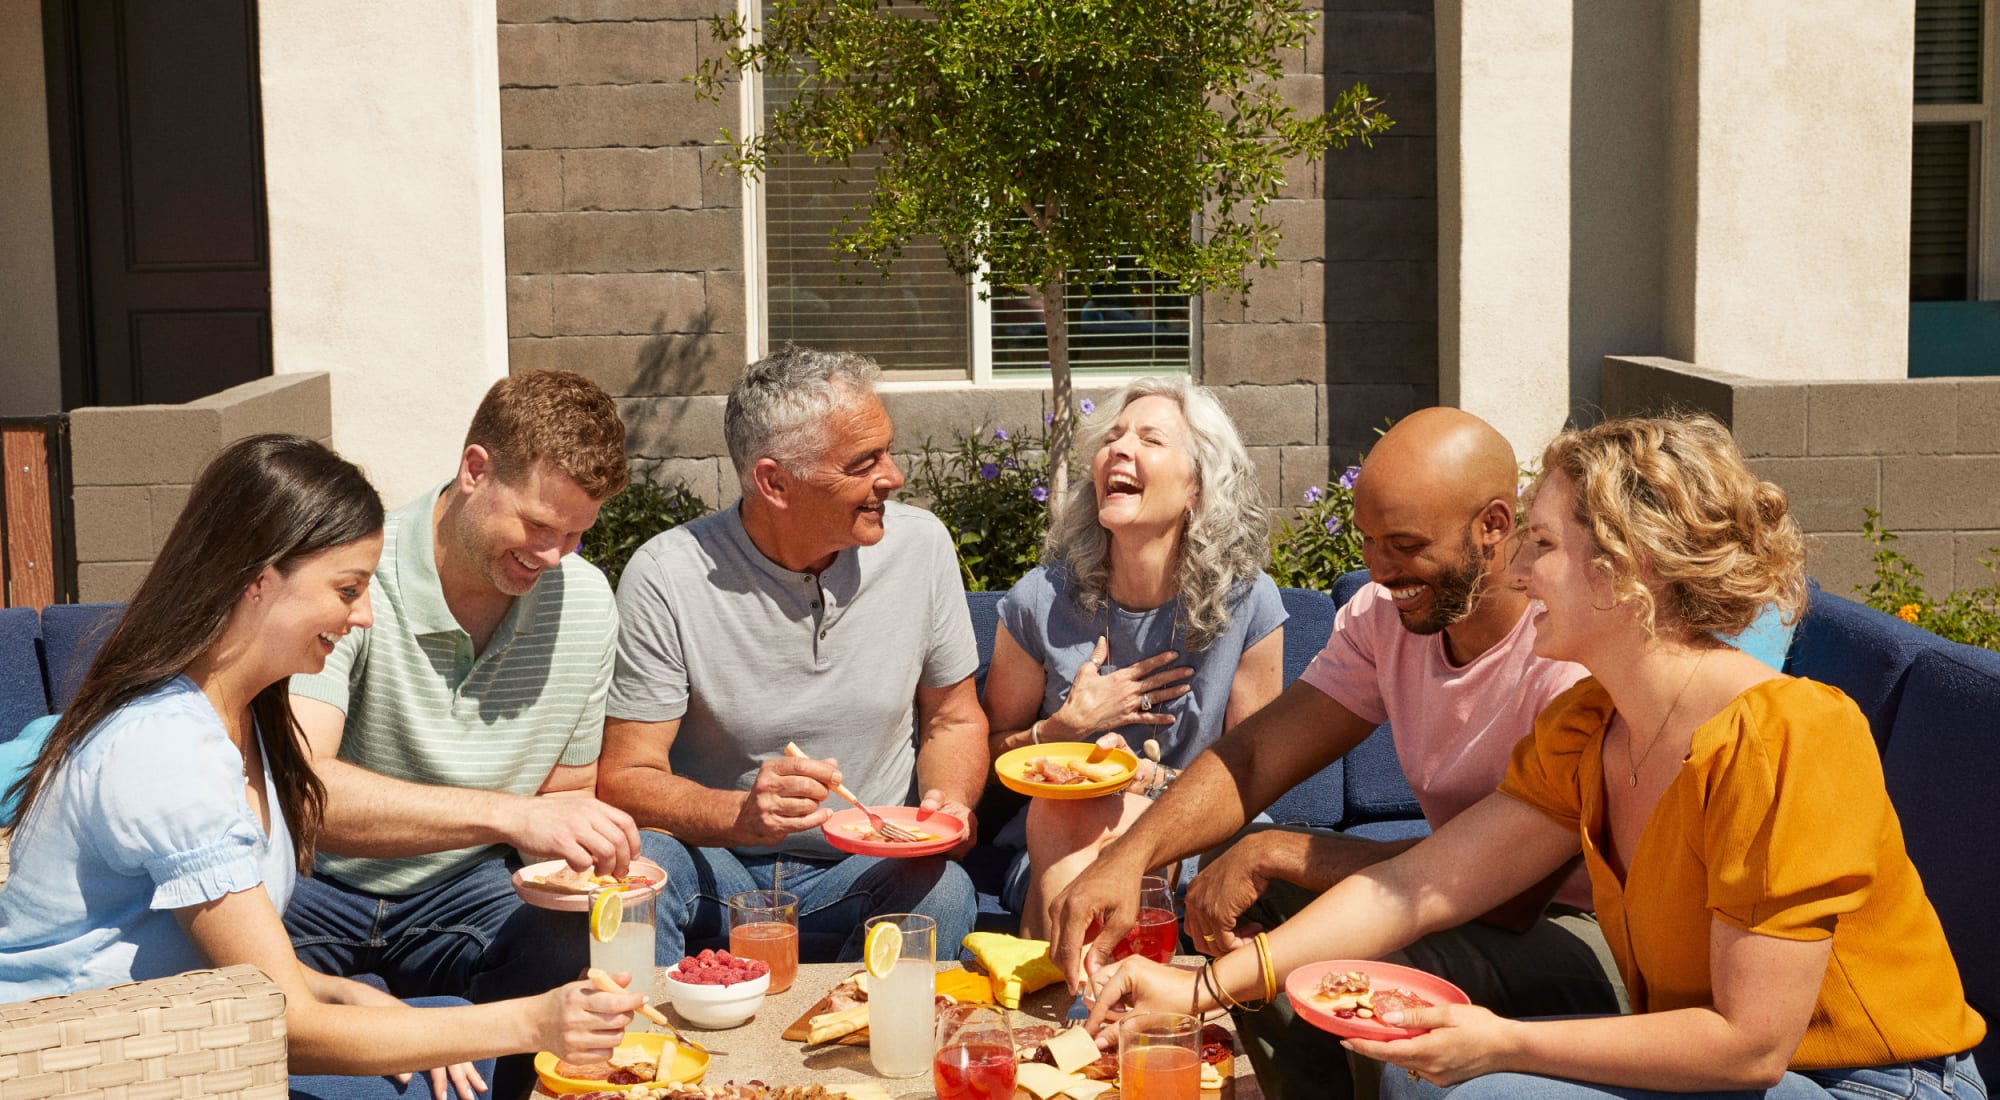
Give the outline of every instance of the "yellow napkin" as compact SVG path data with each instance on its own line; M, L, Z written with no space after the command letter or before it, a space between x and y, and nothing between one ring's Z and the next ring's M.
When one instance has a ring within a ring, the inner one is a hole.
M994 994L1002 1006L1012 1009L1019 1008L1020 997L1062 980L1064 975L1049 956L1049 941L1026 939L998 933L976 932L965 936L963 947L972 953L989 975Z

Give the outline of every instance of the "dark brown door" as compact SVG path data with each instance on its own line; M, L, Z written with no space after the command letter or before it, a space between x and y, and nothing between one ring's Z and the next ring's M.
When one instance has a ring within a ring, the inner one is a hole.
M70 186L58 197L59 235L70 234L61 258L66 262L65 406L185 402L271 373L270 296L254 0L47 0L44 10L61 9L50 38L53 99L57 161L66 160Z

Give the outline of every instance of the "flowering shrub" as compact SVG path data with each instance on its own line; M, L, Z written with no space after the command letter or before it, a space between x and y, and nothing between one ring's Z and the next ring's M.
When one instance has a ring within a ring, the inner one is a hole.
M902 497L927 506L954 535L966 588L971 591L1004 591L1039 563L1041 545L1047 529L1048 474L1046 433L996 428L989 433L982 429L961 436L948 448L935 447L928 439L910 469Z
M605 501L593 526L584 534L579 551L585 559L598 566L615 588L628 560L639 547L659 533L711 512L709 506L678 480L666 485L653 479L658 467L635 468L629 487Z
M2000 650L2000 548L1988 549L1996 557L1979 559L1996 580L1983 587L1958 590L1938 600L1929 596L1919 582L1924 575L1903 553L1888 546L1899 538L1881 526L1879 512L1867 509L1863 535L1874 545L1875 580L1868 585L1855 587L1867 605L1893 615L1953 641Z
M1362 567L1360 534L1353 525L1353 488L1360 469L1350 466L1328 487L1312 486L1305 491L1302 504L1295 507L1294 514L1271 538L1272 561L1268 571L1279 586L1308 588L1331 593L1335 579L1342 574Z

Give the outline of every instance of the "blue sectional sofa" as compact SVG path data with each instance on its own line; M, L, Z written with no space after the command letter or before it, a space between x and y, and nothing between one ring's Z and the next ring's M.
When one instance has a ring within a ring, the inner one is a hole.
M1870 721L1908 846L1952 944L1971 1001L1990 1021L2000 1022L2000 876L1986 846L2000 839L2000 654L1944 641L1921 629L1815 587L1784 663L1784 671L1835 685L1855 700ZM43 609L0 609L0 746L30 720L65 706L118 608L116 604L87 604ZM1274 820L1340 829L1377 838L1419 835L1426 829L1401 771L1387 727L1382 727L1351 754L1289 791L1269 809ZM1340 577L1332 594L1296 589L1281 592L1289 612L1283 668L1286 685L1300 674L1329 634L1336 608L1367 582L1359 572ZM968 858L989 927L1011 921L997 906L999 858L984 847ZM980 647L980 680L990 659L999 593L970 593L968 599ZM1979 1048L1987 1067L2000 1065L2000 1037ZM1007 807L982 805L982 820L997 828ZM5 845L0 843L0 883L5 877Z

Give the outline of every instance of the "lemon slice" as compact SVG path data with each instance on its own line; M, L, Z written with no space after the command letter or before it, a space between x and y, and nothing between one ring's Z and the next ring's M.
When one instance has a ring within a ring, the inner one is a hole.
M613 940L622 923L622 888L613 887L599 890L593 900L589 920L590 934L596 942L609 944Z
M865 968L872 978L883 979L888 978L902 951L903 935L900 928L892 922L885 920L874 925L867 934L864 949Z

